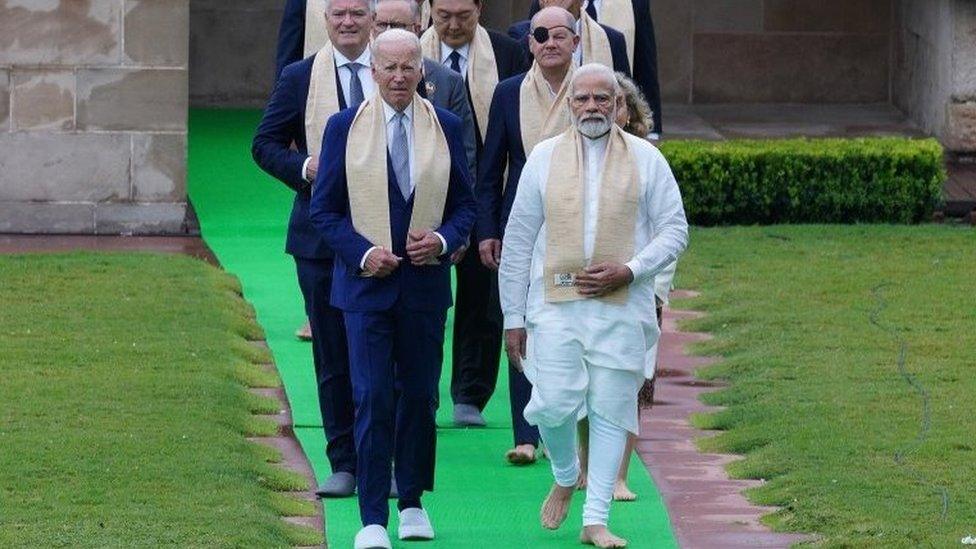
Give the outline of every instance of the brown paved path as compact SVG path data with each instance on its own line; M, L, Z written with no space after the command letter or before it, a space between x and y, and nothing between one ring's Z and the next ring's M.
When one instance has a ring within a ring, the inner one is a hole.
M686 549L718 549L788 547L792 544L809 538L805 535L774 533L760 523L758 518L776 509L750 504L740 492L762 482L749 480L730 480L724 468L735 456L698 453L693 440L709 434L692 427L687 420L692 413L714 411L700 402L699 395L712 389L716 384L696 379L693 373L695 369L714 362L715 358L688 356L686 344L708 338L707 334L678 332L676 326L676 320L697 316L694 312L666 310L659 359L659 379L656 386L655 407L642 418L642 436L638 444L638 452L651 474L666 504L679 545ZM673 292L672 297L688 296L688 292Z

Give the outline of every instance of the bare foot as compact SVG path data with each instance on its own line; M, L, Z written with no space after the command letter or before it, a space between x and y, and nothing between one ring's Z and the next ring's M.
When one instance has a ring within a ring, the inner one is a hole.
M600 548L622 548L627 546L627 541L611 533L606 526L600 525L583 526L580 536L580 541L584 544L593 545Z
M615 483L613 494L613 501L635 501L638 495L631 491L627 485L625 480L617 479Z
M562 487L554 482L553 486L544 502L540 512L541 523L544 528L552 530L558 529L565 519L567 515L572 496L574 491L574 487Z
M534 463L536 460L536 448L530 444L521 444L506 452L506 458L508 462L514 465L526 465Z
M587 485L587 472L585 468L581 468L579 476L577 481L576 488L578 490L585 490Z

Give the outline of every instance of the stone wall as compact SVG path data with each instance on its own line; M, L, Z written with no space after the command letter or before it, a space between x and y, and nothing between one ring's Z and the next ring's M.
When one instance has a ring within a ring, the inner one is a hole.
M657 34L662 95L666 101L685 103L742 103L765 102L819 103L890 102L890 61L893 0L651 0Z
M893 102L927 132L936 135L950 151L969 153L976 152L976 2L969 0L901 0L896 6L897 31L895 40Z
M187 0L0 0L0 232L47 233L186 233L187 30L189 13Z

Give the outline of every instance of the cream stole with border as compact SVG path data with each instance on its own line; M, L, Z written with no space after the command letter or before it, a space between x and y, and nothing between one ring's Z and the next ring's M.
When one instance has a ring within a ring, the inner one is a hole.
M473 110L482 139L485 139L491 102L495 88L499 80L496 61L489 34L485 28L479 24L471 43L467 62L466 79L471 96ZM441 41L433 25L421 36L421 45L424 56L441 62Z
M566 99L571 78L574 71L572 65L568 70L561 85L554 98L537 62L534 62L520 86L519 99L519 117L521 138L526 158L538 142L562 133L573 124Z
M585 299L576 291L575 276L587 265L583 249L586 172L586 166L583 156L583 138L573 126L561 135L553 149L545 193L546 249L544 276L546 301L551 303ZM634 250L634 225L637 213L639 189L635 159L623 131L615 124L611 129L600 176L599 201L592 264L608 261L624 263L632 258ZM629 287L625 286L599 299L607 302L621 304L627 301Z
M305 26L304 37L304 58L318 51L329 41L325 17L326 9L324 0L306 0Z
M393 250L389 205L389 188L387 168L387 124L382 100L377 94L362 103L353 120L349 133L345 157L348 192L351 215L354 229L374 245ZM412 104L413 114L413 140L415 164L411 173L414 184L414 201L409 230L434 230L441 225L450 181L451 159L447 141L433 106L415 93ZM437 259L432 259L430 264L438 264Z
M612 69L614 68L613 58L609 40L604 29L584 11L581 14L580 23L581 45L582 50L581 60L582 64L593 63L598 63L606 66Z
M634 65L635 39L636 25L632 0L602 0L602 3L599 15L599 22L620 32L624 35L626 43L629 63L631 71L633 71ZM613 67L612 62L607 66Z
M427 30L429 22L431 21L431 11L430 0L423 0L419 5L420 16L421 18L420 24L421 32L423 32Z
M339 94L340 87L337 81L333 47L327 42L316 54L312 67L305 114L305 130L307 147L309 155L317 158L321 151L322 142L325 125L331 116L339 111Z

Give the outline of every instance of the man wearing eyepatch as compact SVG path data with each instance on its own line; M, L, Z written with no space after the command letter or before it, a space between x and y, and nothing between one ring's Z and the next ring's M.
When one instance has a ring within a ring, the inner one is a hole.
M527 156L536 143L565 131L572 124L565 98L573 67L573 54L580 41L574 30L576 20L571 13L560 7L547 7L533 17L529 47L535 60L530 71L502 81L498 86L493 97L484 152L479 163L479 174L476 191L479 213L475 234L482 263L494 272L498 270L503 233L516 192L520 175ZM505 455L512 464L528 464L535 462L539 436L538 430L526 422L522 414L531 394L531 385L521 372L509 368L509 387L515 446Z
M629 59L624 35L615 29L598 23L589 14L582 10L582 0L540 0L541 7L557 6L566 9L576 18L574 29L576 34L581 38L574 55L574 62L577 67L586 63L600 63L612 68L617 72L621 72L628 76L631 75ZM530 20L523 20L515 23L508 28L508 35L522 44L528 52L530 41Z

